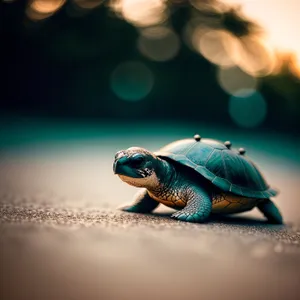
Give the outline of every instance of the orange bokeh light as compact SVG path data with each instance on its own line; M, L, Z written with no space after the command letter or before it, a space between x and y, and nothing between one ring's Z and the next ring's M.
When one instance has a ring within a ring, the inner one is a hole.
M230 47L232 45L229 45L230 49L229 50L232 58L236 65L237 65L242 69L249 74L253 76L259 77L268 75L272 73L275 68L276 58L273 50L264 42L260 39L256 37L241 37L236 44L235 42L234 48Z
M240 5L242 12L248 17L252 19L260 25L261 25L265 32L266 33L265 40L273 49L282 53L292 53L296 56L295 61L300 61L300 40L298 37L298 28L300 28L299 7L299 0L266 0L260 1L238 0L221 0L226 4ZM272 61L266 69L272 69L271 65L273 64L273 69L272 74L278 70L278 61L272 57L273 63ZM298 73L298 63L292 64L291 71Z
M213 63L222 66L227 67L232 66L235 64L229 53L228 49L226 48L225 43L228 47L236 42L235 38L228 32L223 30L215 30L204 28L198 27L195 31L192 38L192 42L194 47L207 59Z
M31 3L30 7L35 11L42 14L46 14L53 13L63 6L62 5L65 3L65 0L35 0Z

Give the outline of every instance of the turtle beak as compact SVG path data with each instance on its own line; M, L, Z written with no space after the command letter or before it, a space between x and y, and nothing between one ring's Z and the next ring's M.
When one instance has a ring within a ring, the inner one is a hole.
M129 160L127 156L122 152L118 152L116 155L113 165L113 168L114 174L123 174L126 163L128 163Z
M121 151L120 151L116 154L115 159L113 164L113 168L114 174L121 175L123 175L134 178L142 178L142 175L138 173L135 169L130 166L130 159L126 154L125 152Z

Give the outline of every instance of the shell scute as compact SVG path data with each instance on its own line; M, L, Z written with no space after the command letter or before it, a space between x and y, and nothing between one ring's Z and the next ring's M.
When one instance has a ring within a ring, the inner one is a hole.
M277 191L269 187L264 178L254 163L245 155L240 155L239 152L233 149L229 149L222 143L215 140L202 138L199 142L191 139L180 140L167 145L154 154L164 158L168 158L193 169L204 177L209 180L215 185L224 191L228 191L234 194L248 197L261 198L268 198L277 194Z
M214 152L214 148L208 147L204 144L202 143L198 143L194 145L197 146L197 151L193 151L193 148L190 148L188 152L186 153L186 157L197 165L201 165L201 166L205 165L207 158Z

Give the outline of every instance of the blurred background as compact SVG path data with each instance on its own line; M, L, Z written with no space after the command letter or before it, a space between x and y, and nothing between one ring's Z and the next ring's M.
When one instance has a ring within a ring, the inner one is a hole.
M0 0L1 71L0 114L0 299L11 300L107 299L111 300L198 299L299 299L300 206L299 202L300 158L299 128L300 124L300 0ZM281 191L274 201L284 216L285 226L267 225L262 214L255 209L245 214L214 220L206 224L190 224L170 219L170 210L160 206L152 215L124 214L115 208L130 201L136 190L122 182L112 172L113 155L119 150L132 146L140 146L154 151L172 141L193 136L195 133L223 141L230 140L234 148L245 147L246 153L258 166L271 186Z
M297 0L222 0L30 0L1 0L1 28L2 52L1 57L2 85L1 92L1 119L24 116L97 121L110 119L120 121L153 120L189 121L253 130L264 128L296 135L300 122L300 42L298 38L300 8Z

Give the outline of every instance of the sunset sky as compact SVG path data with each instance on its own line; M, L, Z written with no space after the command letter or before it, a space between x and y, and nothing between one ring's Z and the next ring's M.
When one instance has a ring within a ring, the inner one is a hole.
M261 24L266 31L270 43L280 50L285 51L292 50L297 56L299 64L300 62L300 0L223 0L224 2L242 5L242 11L249 17Z

